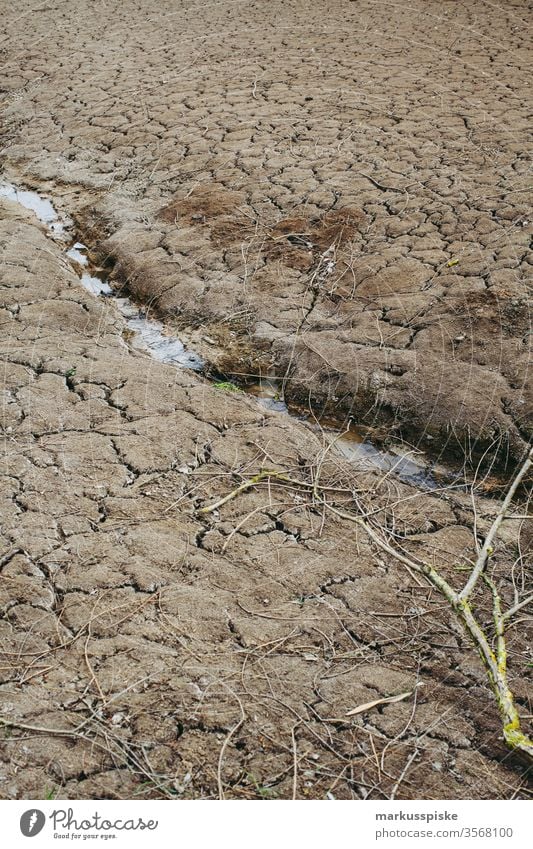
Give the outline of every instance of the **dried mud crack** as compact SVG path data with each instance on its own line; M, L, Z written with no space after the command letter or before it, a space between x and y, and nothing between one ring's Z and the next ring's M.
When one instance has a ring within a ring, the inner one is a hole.
M500 508L486 469L514 474L531 432L528 357L531 216L527 204L522 3L500 10L498 45L491 38L483 1L452 8L458 36L451 46L449 11L433 1L383 13L375 3L191 4L166 12L144 2L108 3L109 21L95 19L87 2L35 11L25 2L7 15L2 72L2 162L5 179L53 197L108 275L159 318L161 337L174 330L230 382L261 374L292 403L385 429L434 455L487 466L468 492L446 483L430 492L389 472L355 467L322 432L186 369L152 359L132 344L132 322L114 300L87 292L63 247L30 212L0 197L0 340L2 371L0 502L0 797L5 798L371 798L525 798L528 792L525 766L504 744L498 710L478 655L441 595L379 546L345 514L360 511L404 554L434 565L459 590ZM490 575L508 609L527 598L532 541L526 493L520 492L490 554ZM508 628L509 681L525 731L531 714L530 620L524 607ZM492 625L490 586L480 583L473 598L482 627ZM46 61L30 44L46 37ZM353 53L353 28L364 35Z

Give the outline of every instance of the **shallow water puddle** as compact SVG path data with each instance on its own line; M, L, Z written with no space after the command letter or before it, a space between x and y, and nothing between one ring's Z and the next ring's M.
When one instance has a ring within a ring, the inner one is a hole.
M435 489L440 485L430 473L425 462L410 454L396 454L390 451L376 448L371 442L353 438L352 432L349 431L335 439L335 445L346 458L369 468L377 468L385 472L390 472L396 474L403 480L426 488Z
M143 310L137 307L127 297L116 297L104 274L99 273L94 268L93 273L83 269L89 269L88 248L83 242L76 241L65 251L65 255L76 268L79 274L81 285L95 296L107 296L113 298L133 335L130 343L135 347L148 351L159 361L198 370L203 368L204 362L195 352L187 350L179 339L165 334L163 325L159 322L146 318ZM3 182L0 186L0 196L16 202L26 209L33 211L39 220L46 225L53 237L62 241L67 240L74 223L69 219L60 217L50 200L33 191L18 188L11 183Z
M143 317L143 309L139 310L128 298L117 297L115 300L121 313L126 319L127 326L135 334L132 341L135 347L139 347L149 351L154 358L161 362L169 364L174 364L200 371L204 366L204 361L196 352L186 349L183 343L176 337L166 335L164 327L161 322Z
M424 458L418 458L415 452L406 451L397 453L376 447L369 439L367 429L352 424L343 431L327 423L327 420L314 421L307 411L293 408L289 410L283 398L283 381L272 377L267 377L245 387L246 392L255 396L264 408L288 414L310 425L313 430L326 434L341 454L360 469L379 469L387 473L394 473L403 480L425 488L434 489L440 485L429 471Z
M253 395L265 409L286 414L306 422L312 427L329 436L339 452L359 468L375 469L394 474L404 481L428 489L435 489L441 485L432 475L424 462L409 452L396 454L376 447L365 436L362 430L354 426L343 432L312 420L311 416L297 410L290 411L283 398L282 381L273 377L266 377L259 382L242 387L247 394ZM130 343L134 347L147 351L158 361L200 371L206 366L203 360L196 352L187 349L180 339L167 334L161 322L147 318L145 310L136 306L129 298L118 295L107 281L105 274L97 269L90 269L87 246L75 240L65 251L65 255L79 274L81 284L95 296L112 297L132 334ZM0 187L0 196L16 202L34 213L41 222L45 224L54 238L63 242L68 240L74 222L65 216L61 218L50 200L33 191L18 188L9 182L1 182Z
M72 225L71 219L61 219L55 209L51 201L30 190L20 189L10 183L2 182L0 185L0 196L17 203L26 209L32 211L41 222L47 225L50 231L57 237L61 237L66 235L66 229Z
M82 271L80 281L84 287L94 295L112 296L120 312L126 320L126 324L133 334L131 341L132 346L140 349L149 351L154 358L161 362L178 365L200 371L204 365L203 360L193 351L187 350L182 342L177 338L166 334L164 327L160 322L146 318L143 309L136 307L129 298L116 296L112 288L103 275L99 276ZM83 266L88 266L87 246L80 242L76 242L65 254L73 262Z
M87 248L83 243L79 242L75 242L66 252L66 256L72 261L77 263L82 266L88 266L88 257L86 256Z
M99 278L88 273L82 273L80 280L83 286L94 295L112 295L113 291L109 284Z
M281 386L281 381L267 377L256 383L250 384L245 387L247 393L255 396L262 407L269 410L288 414L289 410L283 398L283 394Z

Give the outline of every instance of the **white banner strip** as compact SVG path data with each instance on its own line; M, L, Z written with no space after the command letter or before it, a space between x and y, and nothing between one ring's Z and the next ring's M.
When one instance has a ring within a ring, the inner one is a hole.
M2 846L41 849L73 844L98 846L127 847L185 847L225 849L322 849L333 847L364 849L368 847L407 847L414 849L429 847L497 847L501 849L525 849L531 847L531 804L523 801L414 801L408 802L352 801L329 802L313 801L226 801L52 801L0 801L2 819Z

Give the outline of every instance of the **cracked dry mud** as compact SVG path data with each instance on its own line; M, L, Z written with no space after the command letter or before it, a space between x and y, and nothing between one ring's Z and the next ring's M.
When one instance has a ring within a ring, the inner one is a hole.
M47 194L76 220L77 234L110 269L111 279L181 332L213 367L229 376L272 372L284 379L285 397L407 437L431 454L475 463L482 456L510 476L532 432L528 364L531 215L527 190L525 2L413 2L177 3L158 10L145 0L106 3L105 10L80 0L41 6L23 1L5 12L5 33L0 37L3 174ZM129 346L125 325L113 302L85 292L61 248L29 212L0 199L2 405L0 695L0 796L4 798L201 798L391 798L519 798L527 794L523 768L503 746L497 709L475 652L439 596L372 546L358 526L316 508L305 489L264 482L208 514L198 512L267 465L308 483L325 443L305 424L260 407L252 398L222 391L195 373L156 362ZM438 564L456 585L469 558L500 504L478 493L475 516L469 495L453 489L429 494L384 475L359 471L331 448L320 471L339 503L354 489L366 506L377 509L406 548ZM529 635L524 622L509 630L510 679L525 726L531 713ZM504 566L531 547L526 522L505 521L493 561L504 598L512 602L512 586ZM413 689L412 697L347 719L356 705ZM477 602L489 623L489 601L480 590Z

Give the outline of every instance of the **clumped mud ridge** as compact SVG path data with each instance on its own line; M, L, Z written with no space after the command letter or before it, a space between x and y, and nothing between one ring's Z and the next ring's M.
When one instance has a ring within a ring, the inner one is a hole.
M172 2L159 10L145 0L106 3L104 12L81 0L39 6L24 0L4 12L5 31L0 38L1 181L37 190L73 221L63 239L15 201L0 196L0 341L2 365L0 504L0 798L526 798L525 767L502 743L501 721L481 662L441 595L374 544L359 525L323 507L322 495L341 512L369 512L394 545L439 568L457 588L500 507L492 482L512 477L531 437L529 276L533 227L527 176L527 3L446 2ZM430 492L349 460L315 427L265 407L228 384L255 382L259 375L277 379L286 401L342 423L349 418L467 473L474 490L448 485ZM89 293L64 249L81 240L112 283L199 353L218 380L160 361L139 350L114 299ZM532 542L524 491L503 524L489 567L507 607L526 594ZM525 607L508 630L509 680L526 732L531 710L531 624ZM287 477L265 476L210 512L204 510L268 468ZM474 598L480 621L490 627L490 595L481 587ZM407 697L354 714L356 706L404 693Z

